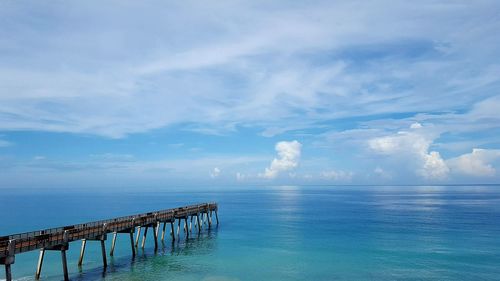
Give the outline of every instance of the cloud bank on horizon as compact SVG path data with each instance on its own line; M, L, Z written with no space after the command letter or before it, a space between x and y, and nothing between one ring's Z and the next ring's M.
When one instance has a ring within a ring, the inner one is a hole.
M204 183L272 184L331 183L498 183L500 179L500 22L498 1L421 1L417 4L400 1L311 1L300 3L285 1L224 1L215 3L147 1L116 1L52 2L10 1L0 3L0 175L0 187L42 185L64 185L76 181L83 185L129 184Z

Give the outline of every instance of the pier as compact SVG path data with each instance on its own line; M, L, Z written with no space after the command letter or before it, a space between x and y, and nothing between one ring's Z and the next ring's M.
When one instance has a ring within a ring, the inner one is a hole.
M30 251L40 250L39 260L36 269L35 278L39 280L42 270L45 251L60 251L64 280L69 280L66 255L70 242L82 240L78 265L83 265L86 244L93 241L101 243L103 268L107 268L107 257L105 245L108 234L113 234L110 252L110 257L113 255L118 234L125 234L129 236L132 257L136 255L136 250L139 246L139 240L143 231L142 241L139 247L144 248L147 236L148 229L152 229L155 251L158 247L159 233L161 227L162 229L160 241L164 241L168 223L170 225L169 230L172 241L180 238L181 223L184 234L188 239L190 233L194 230L201 234L203 227L211 228L215 214L215 224L219 224L217 203L200 204L116 218L61 227L4 236L0 237L0 264L5 265L6 281L12 281L11 265L15 263L15 255Z

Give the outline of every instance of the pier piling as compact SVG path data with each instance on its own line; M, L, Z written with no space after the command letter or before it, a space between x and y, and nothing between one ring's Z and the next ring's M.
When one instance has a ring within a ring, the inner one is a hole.
M12 281L12 277L11 264L14 264L15 260L16 239L10 239L10 237L6 237L9 239L1 241L5 246L3 251L4 255L2 257L0 254L0 264L4 264L5 268L6 281ZM0 251L1 255L2 251Z
M141 226L138 226L137 229L136 239L135 243L135 247L138 247L139 240L140 238L141 230Z
M154 224L153 229L154 231L153 232L154 238L155 252L158 248L158 224L156 224L158 223Z
M84 255L86 246L86 239L82 239L82 244L79 258L78 262L78 266L82 266L83 262Z
M105 245L105 239L101 240L100 239L101 249L103 265L104 269L108 268L107 267L107 261Z
M202 232L201 231L201 226L199 214L198 212L196 215L197 221L197 223L198 233Z
M10 264L5 264L6 280L7 281L12 281L12 277L11 266Z
M134 231L130 232L130 239L131 245L132 255L134 258L136 254L135 250L134 241L134 235L133 237L134 232L132 232Z
M163 242L165 237L166 227L166 222L164 222L163 225L161 240Z
M144 249L147 236L148 228L148 226L146 226L144 230L143 239L142 238L141 248L143 248Z
M114 254L115 247L116 243L117 236L117 232L114 232L113 235L112 243L111 245L110 256L113 256Z
M63 247L61 250L62 265L63 269L64 280L66 281L69 280L68 268L67 266L66 247Z
M210 215L208 212L207 215L207 219L209 228L211 228L212 222L212 214L210 210Z
M37 267L35 275L35 279L38 280L40 278L43 262L45 253L45 249L41 249L40 251L39 258L37 265Z
M175 241L175 232L174 221L173 221L170 223L171 227L171 233L172 241Z

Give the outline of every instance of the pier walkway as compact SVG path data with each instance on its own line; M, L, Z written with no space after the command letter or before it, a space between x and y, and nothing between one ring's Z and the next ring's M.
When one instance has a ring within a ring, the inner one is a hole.
M170 224L170 236L174 240L180 236L182 222L184 234L187 238L195 227L200 234L205 224L209 229L212 225L212 214L215 214L216 223L219 224L217 202L200 204L122 217L99 221L16 234L0 237L0 264L5 265L6 281L12 281L11 265L15 263L15 255L34 250L41 250L35 276L36 280L40 278L45 252L49 250L61 252L64 280L69 280L66 257L66 252L69 248L69 242L82 240L82 243L78 265L82 266L87 241L100 241L102 251L103 267L107 267L105 243L108 234L113 233L110 255L113 256L117 234L129 234L132 255L135 256L142 230L143 228L143 237L141 245L144 249L148 228L152 228L155 247L155 251L158 247L159 231L163 224L161 240L165 240L165 233L167 229L167 224ZM177 234L175 227L177 221Z

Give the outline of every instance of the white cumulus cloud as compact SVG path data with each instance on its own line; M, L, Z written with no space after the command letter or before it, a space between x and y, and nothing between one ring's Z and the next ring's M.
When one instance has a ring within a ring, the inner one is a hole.
M217 167L215 167L210 173L210 177L212 178L216 178L220 176L221 170Z
M496 171L492 164L495 160L500 159L500 150L488 149L482 149L474 148L471 153L464 154L455 158L447 160L448 165L452 168L452 171L458 173L470 176L485 177L491 177L495 175Z
M438 151L428 151L435 137L431 132L423 130L423 126L419 123L415 123L410 126L410 130L397 132L396 134L381 137L373 138L368 141L368 145L371 150L379 154L390 156L397 159L400 163L409 163L409 165L414 166L414 173L426 179L433 180L437 180L446 179L450 170Z
M301 154L302 144L295 140L290 142L284 141L278 142L275 147L276 152L277 150L278 157L273 159L269 168L266 168L264 173L259 176L270 179L277 177L281 172L293 170L298 166Z
M422 176L427 179L444 179L448 177L449 169L445 162L442 158L439 152L431 151L430 153L423 155L424 159L424 164L421 170L419 171Z

